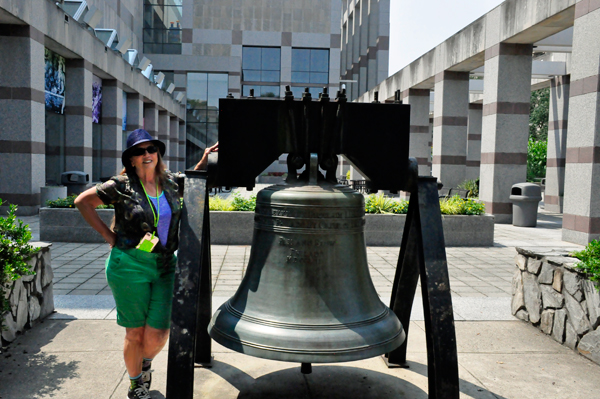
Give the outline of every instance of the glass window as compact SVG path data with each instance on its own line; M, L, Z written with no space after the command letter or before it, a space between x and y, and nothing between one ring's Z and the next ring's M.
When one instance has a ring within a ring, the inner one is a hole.
M242 53L242 85L245 82L259 82L280 83L281 58L281 52L280 48L261 47L252 47L244 46Z
M177 54L181 54L182 32L181 22L182 18L182 0L144 0L143 40L145 53Z
M329 49L310 49L292 48L292 86L300 87L302 89L293 89L294 95L298 92L302 93L305 86L312 86L310 92L316 91L318 98L318 93L322 91L322 87L329 84ZM322 86L317 89L313 90L317 85Z
M205 148L214 144L218 139L218 113L219 99L227 96L228 90L228 74L204 73L188 73L187 82L187 112L186 131L187 135L186 146L186 167L191 167L197 163L202 155Z
M243 69L257 70L261 70L261 47L243 47Z
M247 97L250 95L250 90L254 88L254 97L280 97L280 86L270 86L248 85L243 85L242 88L242 96Z

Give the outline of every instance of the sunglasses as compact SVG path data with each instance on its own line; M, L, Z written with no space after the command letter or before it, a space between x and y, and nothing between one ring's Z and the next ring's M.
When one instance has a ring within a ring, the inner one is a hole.
M144 148L140 147L137 147L131 150L131 153L130 151L131 156L141 156L145 154L146 152L149 154L153 154L157 152L158 150L157 146L151 145L149 146Z

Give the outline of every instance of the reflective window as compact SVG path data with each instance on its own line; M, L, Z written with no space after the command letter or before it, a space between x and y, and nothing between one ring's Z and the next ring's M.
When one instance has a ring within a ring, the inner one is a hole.
M187 95L186 144L186 167L189 168L194 166L201 158L205 148L214 144L218 139L218 113L219 99L227 96L228 90L228 75L215 73L188 73L187 78Z
M280 93L281 49L272 47L252 47L244 46L242 54L242 96L249 96L250 90L254 89L256 97L279 97Z
M292 85L297 87L303 85L316 87L317 85L324 86L329 84L329 49L312 49L292 48L292 56L291 81ZM297 89L292 89L296 96ZM311 87L311 93L314 91Z
M181 22L182 18L182 0L144 0L143 40L144 48L144 53L175 54L181 54L182 32Z
M254 88L254 97L280 97L280 86L272 86L250 85L244 85L242 89L242 96L246 97L250 96L250 90Z

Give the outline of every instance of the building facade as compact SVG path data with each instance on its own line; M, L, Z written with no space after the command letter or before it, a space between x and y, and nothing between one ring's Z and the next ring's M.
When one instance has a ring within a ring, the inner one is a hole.
M141 25L135 15L142 12L142 6L135 0L100 1L87 5L85 1L13 0L0 0L0 198L9 203L17 204L21 214L35 214L40 205L40 192L42 187L60 184L63 172L78 171L88 176L89 183L117 174L122 168L120 157L127 132L143 127L156 137L169 143L165 159L168 167L177 170L183 167L185 107L141 72L132 53L127 50L141 44Z

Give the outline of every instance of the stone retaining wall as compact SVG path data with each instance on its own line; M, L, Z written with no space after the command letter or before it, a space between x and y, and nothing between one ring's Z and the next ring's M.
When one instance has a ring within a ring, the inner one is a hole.
M105 240L87 224L77 209L40 208L40 239L45 241L101 243ZM490 215L471 216L443 215L442 219L446 246L493 246L494 234L494 217ZM234 211L230 212L210 211L211 244L218 245L251 245L254 226L254 213ZM407 215L377 214L367 214L365 220L365 237L367 246L400 246L405 222ZM101 218L107 225L111 223L114 211L109 209L97 210Z
M600 364L600 294L593 283L575 269L574 265L579 260L569 257L567 252L538 252L517 247L518 254L515 259L517 268L513 280L511 312L518 318L530 323L560 343L578 352L596 363Z
M1 332L2 344L14 341L18 334L31 327L54 311L53 290L53 273L51 265L50 243L31 243L32 245L40 248L39 252L31 258L28 263L36 274L21 277L11 283L6 293L11 310L2 315L3 325L6 329Z

